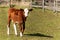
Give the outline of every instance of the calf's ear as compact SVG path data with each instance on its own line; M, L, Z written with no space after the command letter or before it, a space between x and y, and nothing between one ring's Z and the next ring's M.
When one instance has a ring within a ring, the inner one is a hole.
M29 11L32 11L34 9L29 9Z

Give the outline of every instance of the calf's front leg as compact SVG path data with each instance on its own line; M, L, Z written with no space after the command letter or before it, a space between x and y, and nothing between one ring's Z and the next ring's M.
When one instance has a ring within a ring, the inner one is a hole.
M14 22L14 27L15 35L17 35L17 31L16 24Z

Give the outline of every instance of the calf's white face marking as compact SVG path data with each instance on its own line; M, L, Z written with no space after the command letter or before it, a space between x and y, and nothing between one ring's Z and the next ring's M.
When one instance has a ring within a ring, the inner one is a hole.
M28 12L29 12L28 8L26 8L24 10L25 14L24 14L26 18L28 16Z

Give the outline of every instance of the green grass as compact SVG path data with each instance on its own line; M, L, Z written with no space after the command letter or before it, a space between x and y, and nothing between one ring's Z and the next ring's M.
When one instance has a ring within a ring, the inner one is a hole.
M26 29L24 33L24 36L23 37L17 36L14 35L14 31L13 26L11 26L10 31L10 36L9 36L6 34L7 30L7 26L6 28L7 22L7 15L8 17L7 12L8 8L7 7L3 7L1 8L0 6L0 40L60 40L60 16L57 16L56 14L49 10L45 10L45 12L42 11L42 9L34 8L33 7L33 11L29 13L29 15L26 22ZM11 23L11 25L12 25L12 24ZM19 34L19 33L18 32L18 34Z

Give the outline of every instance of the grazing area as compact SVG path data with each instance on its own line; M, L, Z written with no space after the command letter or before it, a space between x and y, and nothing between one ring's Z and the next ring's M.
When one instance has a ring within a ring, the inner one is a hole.
M7 20L8 16L8 12L7 14L8 10L8 7L0 7L0 40L60 40L60 16L49 10L45 10L45 12L43 12L43 10L39 8L33 8L33 11L29 13L29 15L26 21L25 29L26 27L24 34L24 36L22 37L19 36L19 32L18 25L17 26L18 32L18 36L14 35L14 30L12 26L14 26L12 24L14 23L11 23L10 31L10 35L8 37L7 32L7 22L8 18ZM59 13L58 12L58 14L59 14Z

